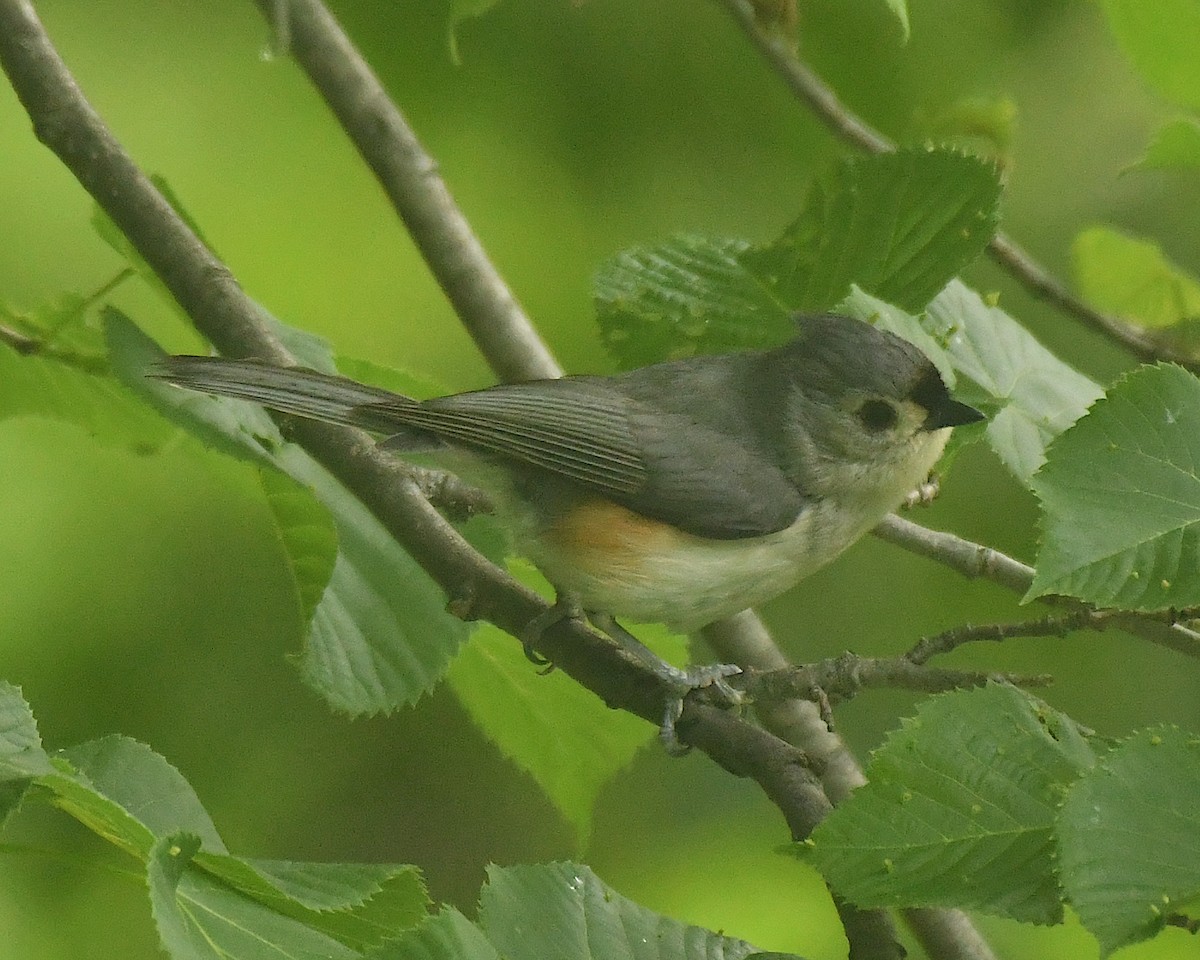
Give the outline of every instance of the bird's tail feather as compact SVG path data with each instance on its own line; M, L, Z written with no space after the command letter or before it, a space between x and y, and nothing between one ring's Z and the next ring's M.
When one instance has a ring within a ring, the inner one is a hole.
M157 363L146 372L147 376L194 390L252 401L281 412L341 424L352 425L379 432L394 433L402 428L402 417L396 415L407 406L415 406L417 401L393 392L304 368L277 366L255 360L239 360L202 356L171 356Z

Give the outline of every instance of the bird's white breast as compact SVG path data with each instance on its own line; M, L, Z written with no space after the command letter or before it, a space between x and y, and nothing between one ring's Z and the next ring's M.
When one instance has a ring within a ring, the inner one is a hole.
M610 503L596 501L541 530L525 544L525 550L559 590L577 594L586 610L607 613L636 622L662 622L680 631L689 631L775 597L838 556L877 523L925 478L942 452L949 429L922 434L892 463L868 471L848 466L830 472L828 492L805 508L791 526L766 536L718 541L688 534Z

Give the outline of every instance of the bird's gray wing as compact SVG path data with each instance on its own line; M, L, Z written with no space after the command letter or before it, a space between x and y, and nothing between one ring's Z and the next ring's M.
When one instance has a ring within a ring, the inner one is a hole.
M363 405L355 413L378 431L389 422L420 430L471 449L540 469L570 479L611 497L630 496L646 484L645 468L635 438L629 433L621 396L599 384L574 378L523 383L433 399L416 404L386 402Z
M413 404L369 404L359 409L375 430L388 419L485 453L568 479L585 490L610 499L648 517L664 521L696 535L719 539L736 539L773 533L793 523L807 501L777 466L743 444L738 437L704 424L682 412L658 409L651 402L627 396L610 380L588 376L496 387Z
M689 412L695 402L656 403L664 388L672 395L712 394L711 384L696 381L696 371L684 367L676 380L657 384L655 393L617 379L584 376L508 385L420 402L398 394L310 370L212 357L174 357L165 359L148 374L187 387L258 402L283 412L362 427L390 438L392 447L426 449L447 442L533 469L530 481L536 486L536 471L568 480L584 490L699 536L721 539L751 537L781 530L795 520L807 500L760 449L741 442L750 426L742 418L720 419Z

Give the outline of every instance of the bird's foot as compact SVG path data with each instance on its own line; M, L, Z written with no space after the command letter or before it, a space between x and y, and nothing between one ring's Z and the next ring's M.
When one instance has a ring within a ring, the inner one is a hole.
M734 664L711 664L679 668L667 663L619 624L610 616L592 613L590 618L594 624L633 655L667 687L668 695L664 702L664 711L659 730L659 738L665 750L672 756L682 756L691 749L677 737L676 723L682 714L686 697L695 690L712 688L724 704L731 707L740 706L744 700L744 693L728 683L726 678L742 673L741 668Z
M712 687L727 706L739 707L744 701L744 693L731 685L725 679L743 672L736 664L711 664L694 666L684 669L677 668L659 659L658 666L662 669L655 669L656 675L668 685L670 695L664 704L663 718L659 730L659 739L667 753L672 756L684 756L691 748L679 740L676 730L676 723L682 714L686 696L696 690Z
M577 620L583 622L587 619L578 598L572 595L561 593L557 595L555 603L527 623L521 632L520 638L526 658L536 665L545 668L542 672L549 673L553 668L553 663L536 651L536 646L545 632L564 620Z
M900 506L904 509L911 509L917 506L928 506L936 499L940 491L940 477L935 473L931 472L926 479L913 490L908 493Z

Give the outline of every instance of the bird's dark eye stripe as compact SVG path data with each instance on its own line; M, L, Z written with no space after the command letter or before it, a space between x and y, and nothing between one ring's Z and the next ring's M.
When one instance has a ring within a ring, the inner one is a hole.
M858 408L858 416L865 427L869 430L876 432L890 428L896 424L898 417L897 411L893 405L885 401L877 399L868 399Z

